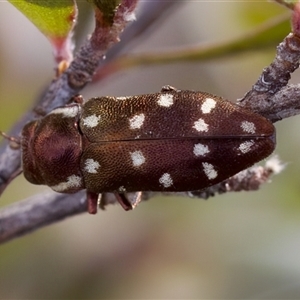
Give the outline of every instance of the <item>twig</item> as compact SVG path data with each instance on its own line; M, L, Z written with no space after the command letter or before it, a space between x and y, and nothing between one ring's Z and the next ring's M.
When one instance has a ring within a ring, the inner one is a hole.
M300 51L300 38L292 33L290 33L277 48L277 53L275 58L271 64L264 69L257 82L253 86L251 90L239 101L239 105L258 113L264 116L274 122L280 120L284 117L288 117L297 114L299 109L296 98L298 95L298 86L291 86L296 89L294 91L290 88L282 90L287 84L293 72L299 67Z
M6 242L12 239L28 233L39 228L73 215L81 213L86 211L85 194L83 193L78 193L74 195L66 195L50 192L37 195L11 205L0 211L0 243Z

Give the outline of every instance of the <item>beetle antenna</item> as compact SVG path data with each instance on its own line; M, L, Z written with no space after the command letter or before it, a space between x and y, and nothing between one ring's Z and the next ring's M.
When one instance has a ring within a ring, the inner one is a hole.
M13 149L19 149L21 145L21 141L20 138L7 135L7 134L1 131L0 130L0 135L1 135L10 142L10 147Z

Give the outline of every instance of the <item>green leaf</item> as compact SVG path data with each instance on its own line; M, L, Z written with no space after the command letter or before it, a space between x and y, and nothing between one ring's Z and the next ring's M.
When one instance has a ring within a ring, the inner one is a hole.
M7 0L24 14L50 41L52 45L55 59L58 64L61 62L65 62L63 69L65 68L72 59L72 51L73 47L70 34L75 24L77 13L77 7L74 0Z
M32 23L49 38L63 38L67 36L72 29L74 25L74 21L77 13L76 6L73 0L9 0L9 2L22 12Z

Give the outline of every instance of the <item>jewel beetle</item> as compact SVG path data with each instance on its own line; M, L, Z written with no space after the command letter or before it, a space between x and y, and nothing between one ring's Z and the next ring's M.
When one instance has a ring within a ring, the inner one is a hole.
M180 90L165 85L159 93L124 97L105 97L93 98L85 102L78 101L65 106L56 108L43 118L27 123L22 132L22 159L24 176L30 183L47 185L55 191L63 193L74 193L84 188L93 199L103 192L113 192L125 209L133 208L126 196L126 192L153 191L172 192L201 190L224 180L270 155L275 147L275 129L272 123L260 115L245 109L217 96L202 92ZM92 213L95 209L89 209Z

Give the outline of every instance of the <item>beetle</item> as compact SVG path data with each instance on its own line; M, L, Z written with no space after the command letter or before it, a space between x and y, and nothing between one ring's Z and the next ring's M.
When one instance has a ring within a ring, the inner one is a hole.
M93 98L85 102L78 100L68 105L56 108L43 118L32 121L22 129L22 159L24 176L30 183L47 185L55 191L63 193L74 193L83 189L88 190L89 212L95 213L95 200L100 193L113 192L125 210L130 210L133 206L126 196L126 192L153 191L172 192L201 190L224 180L270 155L276 146L275 129L272 123L261 115L254 113L217 96L204 92L180 90L170 86L164 86L160 93L123 97L105 97ZM137 199L141 195L137 192Z

